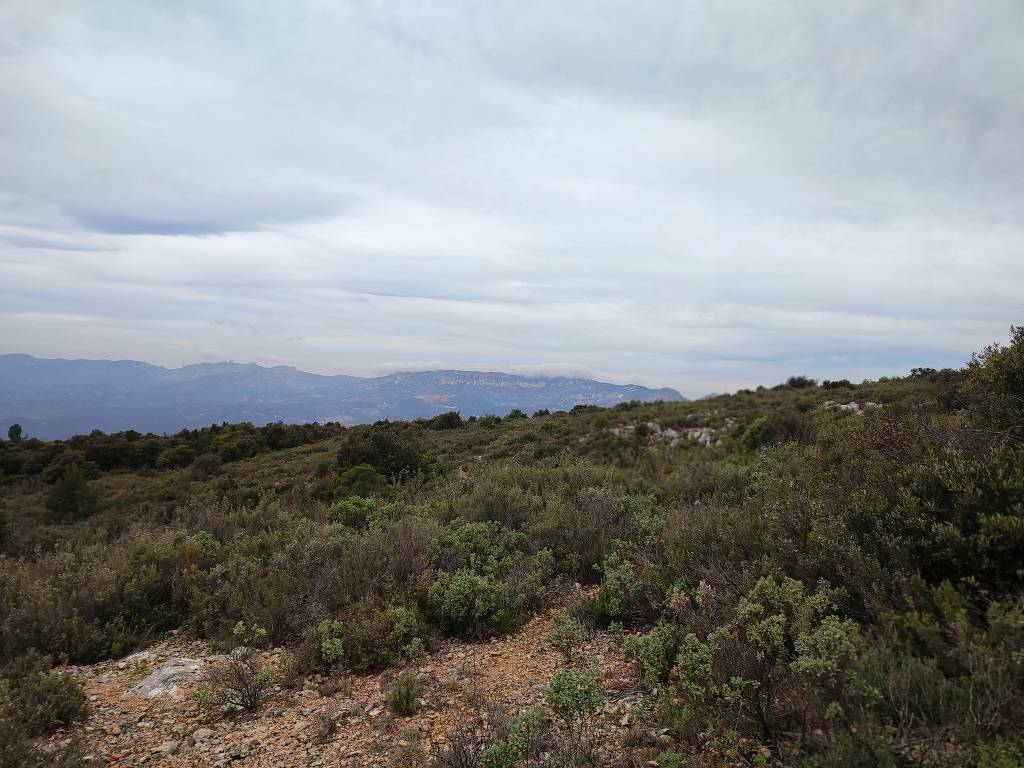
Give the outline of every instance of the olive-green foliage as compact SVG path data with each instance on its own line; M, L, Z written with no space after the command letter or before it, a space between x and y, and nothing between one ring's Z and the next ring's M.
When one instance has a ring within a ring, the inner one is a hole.
M488 746L480 755L480 763L483 768L516 768L520 761L520 755L514 745L507 740L499 740Z
M457 429L465 425L458 411L449 411L438 415L429 420L428 425L431 429L440 430Z
M421 647L419 620L413 608L399 605L381 607L369 601L363 601L343 611L343 618L322 620L317 627L317 666L327 670L344 665L359 672L383 668L402 658L416 655Z
M507 632L522 619L523 600L511 585L488 575L479 575L467 569L461 569L453 573L443 571L430 586L427 593L427 602L433 618L450 633L474 639L481 639L488 636Z
M401 517L403 510L399 505L382 501L378 499L370 499L357 495L350 495L342 498L331 504L327 511L327 519L333 523L338 523L357 530L364 530L372 526L382 526L388 521Z
M678 633L673 627L665 623L660 623L647 633L624 636L622 644L624 655L633 662L638 679L646 686L652 688L658 685L668 674L673 662L678 644Z
M556 715L564 721L573 721L589 717L596 713L604 702L598 682L599 672L595 666L584 668L564 668L557 671L550 680L545 692L544 701Z
M866 643L855 621L835 616L838 594L823 583L810 593L796 579L763 577L736 603L707 594L679 610L680 638L674 666L680 693L692 710L712 723L729 724L766 737L804 722L826 728L848 716L847 711L873 701L878 695L856 672L855 665Z
M393 713L402 716L408 716L414 714L417 708L418 685L415 674L408 672L404 672L397 677L393 683L388 696L389 707Z
M525 761L527 765L533 765L539 758L545 733L545 724L542 710L535 707L521 712L511 725L506 736L490 744L480 755L481 768L515 768Z
M1024 751L1014 745L1000 739L992 743L979 745L974 751L973 760L976 768L1021 768L1024 764Z
M192 479L201 480L210 478L216 475L221 471L222 461L220 454L210 452L195 456L190 465L190 471Z
M387 477L368 464L365 463L350 467L339 472L336 480L334 495L354 495L358 497L367 497L373 494L381 492L387 487L389 482Z
M74 521L89 517L99 509L99 499L84 470L78 464L72 464L63 473L61 477L54 485L47 499L46 506L54 521Z
M978 427L1007 433L1019 440L1024 434L1024 326L1010 327L1011 340L1008 346L993 344L971 359L967 368L967 377L961 392L973 421Z
M659 768L683 768L684 764L681 757L676 753L668 751L661 751L655 759L655 765Z
M567 661L571 661L577 654L585 638L584 627L577 619L562 612L554 614L552 621L552 625L549 635L552 645L561 652Z
M213 664L205 672L205 686L210 692L215 703L248 711L256 711L261 707L274 681L277 671L274 666L263 662L254 649L239 645L224 660Z
M69 675L50 671L51 659L32 652L6 663L0 670L0 717L14 720L28 736L38 736L85 718L87 714L86 697L79 683Z
M344 436L338 454L338 465L344 469L366 465L387 478L394 481L429 470L429 462L408 439L397 435L385 424L378 424L371 427L359 427L350 429Z

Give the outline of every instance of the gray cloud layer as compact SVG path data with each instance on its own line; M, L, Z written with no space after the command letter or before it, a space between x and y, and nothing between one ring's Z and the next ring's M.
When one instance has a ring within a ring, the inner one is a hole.
M1024 6L1017 1L912 3L716 2L177 3L11 0L0 6L0 331L5 350L64 356L132 357L167 364L226 358L289 363L312 370L365 373L422 366L584 368L609 379L675 386L691 394L777 380L791 373L860 377L900 372L919 364L956 365L981 344L1001 338L1024 309L1024 46Z

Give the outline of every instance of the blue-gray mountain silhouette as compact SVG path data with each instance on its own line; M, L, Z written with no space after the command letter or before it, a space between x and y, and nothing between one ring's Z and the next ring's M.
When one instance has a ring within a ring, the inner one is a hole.
M283 366L267 367L254 364L206 363L170 369L135 361L44 359L26 355L0 355L0 435L13 423L21 423L27 436L56 440L98 429L109 432L133 429L142 432L166 433L218 423L248 421L258 425L279 421L292 423L337 421L346 424L425 417L455 409L464 416L507 413L517 408L529 413L539 409L568 409L579 404L609 406L628 401L685 400L675 389L652 389L637 385L618 385L571 377L537 377L502 373L447 370L399 373L374 378L318 375Z

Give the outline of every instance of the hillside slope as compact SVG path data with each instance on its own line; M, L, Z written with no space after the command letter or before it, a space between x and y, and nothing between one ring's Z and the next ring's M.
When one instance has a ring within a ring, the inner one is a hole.
M0 449L0 742L21 750L14 766L67 746L63 766L80 765L75 749L121 767L159 759L169 765L379 765L454 768L725 766L1000 768L1024 763L1024 330L1015 328L1010 346L991 346L962 370L917 370L909 377L852 384L791 378L786 384L693 402L632 403L531 416L465 420L453 416L369 425L224 425L163 437L133 433L84 435L67 441L10 440ZM133 688L173 655L196 656L195 668L175 693L148 699Z

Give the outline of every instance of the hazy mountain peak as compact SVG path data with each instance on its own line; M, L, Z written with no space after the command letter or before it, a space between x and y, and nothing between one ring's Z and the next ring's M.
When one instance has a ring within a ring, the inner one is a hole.
M610 406L626 401L685 400L675 389L652 389L635 384L621 385L574 377L459 370L403 371L372 378L310 373L285 365L268 367L253 363L203 362L170 369L137 361L46 359L20 355L0 355L0 430L19 422L29 437L61 438L98 429L109 432L130 429L146 432L171 433L214 423L248 421L253 423L335 421L349 424L432 416L448 410L459 410L464 416L507 413L517 408L530 413L538 409L565 410L579 404Z

